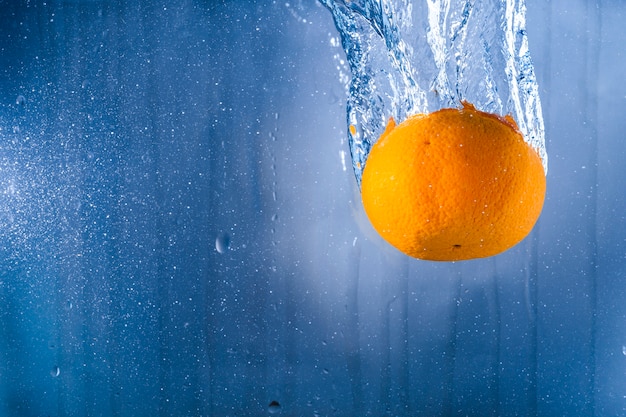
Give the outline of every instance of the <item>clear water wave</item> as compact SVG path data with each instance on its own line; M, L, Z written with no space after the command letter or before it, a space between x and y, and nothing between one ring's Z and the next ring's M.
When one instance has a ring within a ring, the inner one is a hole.
M544 126L538 89L527 38L525 0L318 0L332 13L351 72L347 109L348 133L354 171L359 185L369 150L383 131L390 116L399 122L413 114L430 112L447 107L459 107L462 100L469 101L481 110L504 115L509 114L513 116L525 138L539 153L547 173Z

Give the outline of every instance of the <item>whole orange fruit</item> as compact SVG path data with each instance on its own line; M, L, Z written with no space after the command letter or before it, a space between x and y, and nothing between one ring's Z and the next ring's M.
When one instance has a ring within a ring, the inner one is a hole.
M392 118L385 132L373 146L367 159L362 178L362 199L365 211L374 228L389 243L407 255L426 260L453 261L487 257L500 253L514 246L528 235L540 215L545 197L546 180L542 162L537 152L525 142L513 119L479 111L467 102L461 109L444 109L425 115L412 116L396 127Z

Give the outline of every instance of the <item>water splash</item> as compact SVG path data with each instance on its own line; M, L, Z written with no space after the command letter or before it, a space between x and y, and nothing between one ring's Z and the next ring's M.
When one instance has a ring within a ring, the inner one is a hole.
M503 115L512 114L525 138L539 153L547 173L547 156L545 148L544 127L537 83L529 51L525 25L525 0L318 0L332 13L351 72L347 110L348 133L354 171L359 185L369 150L383 131L390 116L400 122L413 114L430 112L446 107L458 107L463 99L473 103L478 109Z

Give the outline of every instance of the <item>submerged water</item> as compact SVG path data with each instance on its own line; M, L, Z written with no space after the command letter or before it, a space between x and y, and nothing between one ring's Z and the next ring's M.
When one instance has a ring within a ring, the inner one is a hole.
M401 121L413 114L430 112L444 107L458 107L463 100L473 103L478 109L494 113L513 115L526 139L539 153L547 172L547 155L545 147L544 126L537 83L528 45L525 26L525 0L422 0L418 1L400 0L320 0L332 13L352 76L350 81L347 114L348 124L354 127L348 133L354 171L359 184L369 150L384 129L389 118Z
M623 145L626 60L612 55L626 43L624 2L527 1L530 44L538 75L551 157L548 197L536 231L531 238L499 257L462 263L420 262L393 251L371 232L357 195L350 199L354 177L343 168L338 137L345 128L345 92L335 70L340 41L330 13L320 2L297 0L286 2L174 0L6 1L0 0L0 345L0 417L49 416L343 416L622 416L626 407L625 374L626 318L625 206L626 149ZM388 117L445 106L445 96L432 90L437 80L447 80L453 106L460 94L483 109L489 102L473 69L465 68L460 83L455 70L460 41L448 39L463 10L454 1L440 14L447 52L445 79L440 77L428 39L429 10L425 1L409 10L393 6L398 38L403 40L414 90L406 90L383 39L354 8L362 3L332 4L362 26L355 32L373 45L366 58L380 130ZM492 77L502 113L511 111L504 54L498 53L503 41L500 23L490 28ZM468 15L462 59L478 29L468 29L485 8L476 1ZM397 98L411 92L411 107ZM360 138L367 120L358 119ZM492 18L506 25L503 13Z

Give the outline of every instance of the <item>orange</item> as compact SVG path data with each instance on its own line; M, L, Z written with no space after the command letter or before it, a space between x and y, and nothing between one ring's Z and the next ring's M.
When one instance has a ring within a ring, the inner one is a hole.
M397 126L391 118L386 130L373 146L367 159L362 178L362 200L366 214L376 231L389 243L407 255L425 260L454 261L488 257L498 254L512 247L525 238L534 226L542 210L546 187L546 179L541 159L536 151L525 142L513 119L476 110L471 104L464 102L462 109L444 109L425 115L412 116Z

